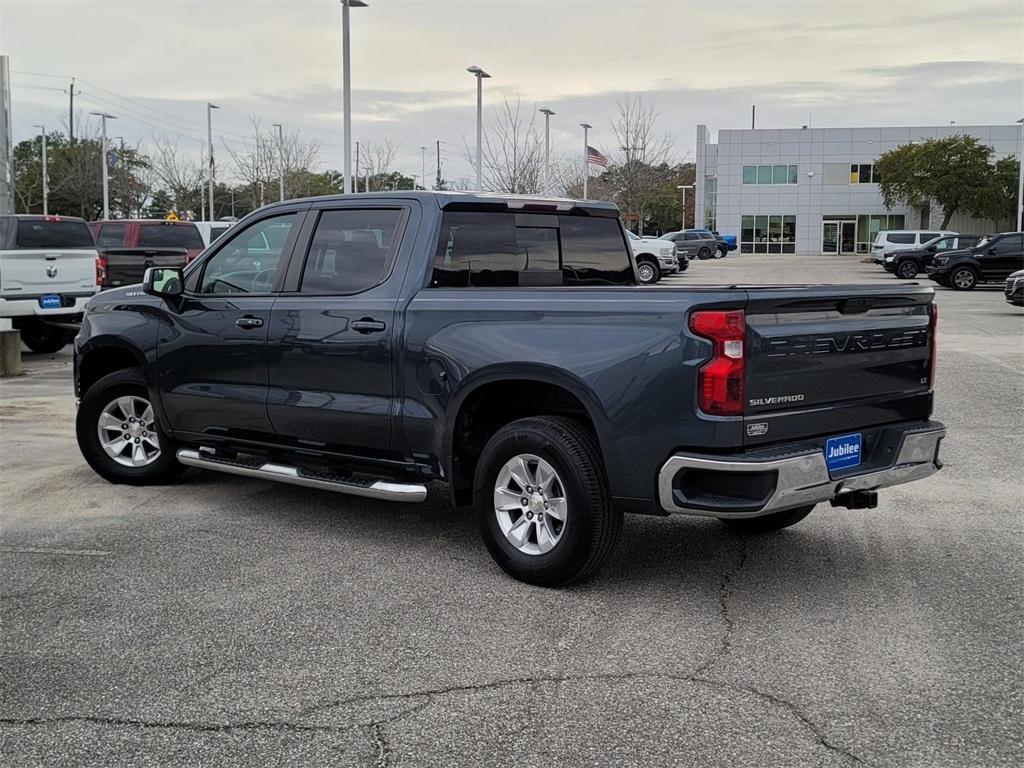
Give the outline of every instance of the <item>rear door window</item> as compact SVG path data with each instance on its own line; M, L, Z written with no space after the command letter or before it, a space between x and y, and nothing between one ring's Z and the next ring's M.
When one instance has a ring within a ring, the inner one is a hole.
M402 213L401 209L349 209L323 212L317 224L306 259L299 291L303 293L325 294L334 293L350 294L366 290L383 282L389 272Z
M205 245L197 228L190 224L179 224L171 222L140 224L138 243L139 247L171 247L202 250Z
M16 249L93 249L95 245L92 234L84 221L49 220L45 219L18 219Z

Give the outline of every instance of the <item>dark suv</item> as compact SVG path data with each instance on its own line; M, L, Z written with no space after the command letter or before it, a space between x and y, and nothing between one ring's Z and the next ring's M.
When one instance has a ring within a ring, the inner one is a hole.
M1024 233L1013 232L986 236L974 247L934 257L932 263L927 269L927 274L933 281L956 290L972 290L980 282L1003 282L1011 273L1024 268Z
M884 269L902 279L912 279L919 273L926 270L931 263L935 255L950 251L967 249L973 247L983 238L979 235L947 235L932 240L917 248L885 253L883 265Z

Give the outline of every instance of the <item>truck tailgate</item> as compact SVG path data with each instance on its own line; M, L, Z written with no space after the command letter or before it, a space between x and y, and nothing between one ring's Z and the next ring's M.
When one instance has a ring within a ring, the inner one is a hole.
M6 299L15 299L21 296L38 296L54 294L69 295L83 295L96 292L96 251L88 249L41 249L21 248L0 251L0 291Z
M106 278L102 287L108 288L141 283L148 267L184 267L188 252L186 248L172 247L111 247L101 249L100 253L106 262Z
M932 305L933 291L925 286L815 286L807 288L749 289L746 316L745 444L754 445L841 432L900 421L927 418L931 411Z

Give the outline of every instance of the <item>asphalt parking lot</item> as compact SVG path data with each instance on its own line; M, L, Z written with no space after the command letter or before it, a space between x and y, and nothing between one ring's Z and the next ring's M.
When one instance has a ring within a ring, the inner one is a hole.
M494 765L539 766L1016 766L1022 763L1022 468L1024 464L1024 315L994 287L963 294L939 288L940 328L936 417L948 426L943 472L926 481L883 491L878 510L852 511L819 507L804 523L775 535L740 538L713 520L628 517L620 546L599 578L573 589L553 592L513 582L492 564L468 515L451 509L440 486L422 506L401 506L196 471L174 487L134 488L109 485L88 470L74 443L70 355L25 356L28 375L0 383L2 700L0 704L0 762L7 766ZM734 257L701 263L661 284L772 282L896 282L877 267L844 257Z

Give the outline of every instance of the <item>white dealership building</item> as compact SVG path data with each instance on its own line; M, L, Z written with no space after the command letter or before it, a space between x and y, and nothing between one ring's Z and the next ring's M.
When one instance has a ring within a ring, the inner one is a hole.
M696 156L695 224L736 236L742 253L867 253L879 229L937 229L943 218L937 206L922 209L886 208L879 190L874 163L883 152L908 143L961 134L971 135L994 149L994 159L1019 154L1020 126L959 126L719 130L715 144L706 125L697 125ZM1012 221L983 221L956 214L947 228L956 232L981 234L1015 228Z

